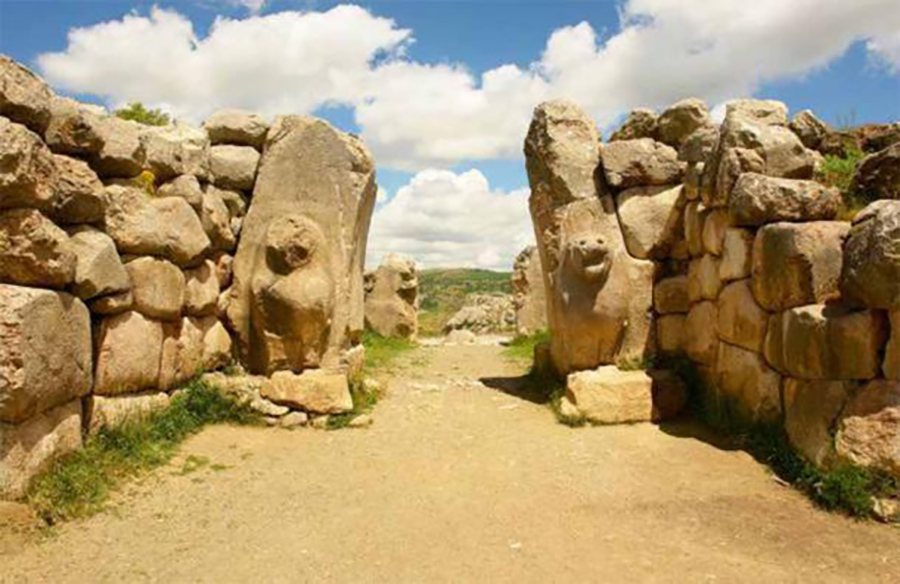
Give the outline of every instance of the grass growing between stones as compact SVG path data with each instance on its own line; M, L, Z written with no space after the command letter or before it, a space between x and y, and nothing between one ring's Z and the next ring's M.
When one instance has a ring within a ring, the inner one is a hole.
M817 172L816 179L823 184L837 188L842 192L843 206L838 219L850 221L859 211L872 202L856 193L851 189L852 181L857 165L866 155L856 146L846 148L845 156L826 155L823 163Z
M413 342L403 338L383 337L371 331L366 331L363 336L363 344L365 348L366 372L370 373L388 369L402 355L415 349L417 345Z
M345 428L351 425L354 420L360 416L368 414L372 411L382 395L381 386L367 386L364 380L350 385L350 390L353 402L353 409L349 412L342 414L334 414L329 416L326 428L329 430L335 430Z
M531 361L533 358L535 346L542 343L550 343L549 331L542 330L529 335L519 335L512 339L506 346L503 352L505 356L511 359L519 361Z
M858 518L875 518L875 498L900 498L900 481L882 472L871 470L844 462L827 467L820 467L808 461L793 448L781 423L749 423L741 418L733 404L717 395L714 389L707 386L695 365L685 358L676 357L665 359L664 366L679 375L688 388L688 409L705 424L730 438L735 446L746 451L758 461L767 465L777 477L804 493L820 508Z
M129 420L114 428L103 428L97 435L87 438L82 449L55 461L50 468L35 479L27 495L28 501L39 515L49 524L88 516L100 511L111 493L125 480L140 475L169 461L185 439L201 430L204 426L217 423L256 424L260 422L259 415L245 405L239 404L235 399L195 379L180 393L171 399L169 407L142 417Z

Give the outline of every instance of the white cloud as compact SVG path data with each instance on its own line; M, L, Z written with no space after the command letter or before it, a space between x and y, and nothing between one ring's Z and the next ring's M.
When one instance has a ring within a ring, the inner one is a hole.
M53 84L70 91L103 95L114 105L136 98L196 121L220 106L244 107L267 113L308 113L325 104L353 106L361 132L380 165L407 170L451 165L461 160L518 158L533 106L545 98L563 96L579 101L606 128L634 106L660 107L687 96L699 96L714 104L731 97L755 93L765 81L802 76L828 64L855 42L862 42L888 73L900 74L900 1L881 0L626 0L620 6L620 29L601 39L587 22L559 29L549 37L544 52L527 68L504 65L477 75L458 64L424 64L403 57L412 39L411 32L356 6L342 5L325 12L285 12L241 19L219 18L204 38L197 37L189 20L173 11L153 8L148 16L136 15L71 31L67 50L38 58L43 72Z
M509 269L517 253L534 239L528 208L528 189L507 192L492 189L484 175L478 169L459 174L445 170L428 169L418 173L389 200L375 211L370 232L367 261L370 267L376 267L386 253L398 253L415 258L421 267L471 266L492 269Z

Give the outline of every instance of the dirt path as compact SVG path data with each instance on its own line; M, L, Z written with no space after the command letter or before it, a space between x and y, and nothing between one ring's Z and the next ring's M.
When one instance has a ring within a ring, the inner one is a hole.
M188 441L179 460L128 489L109 512L61 528L55 537L0 558L0 581L99 582L171 581L232 582L408 582L717 581L900 582L900 531L886 526L851 521L813 509L801 495L779 485L746 454L718 449L694 425L683 423L661 428L649 425L573 429L557 424L547 408L495 388L511 389L522 368L503 359L500 347L424 347L407 357L375 414L376 424L369 429L332 432L214 427ZM179 474L185 456L208 458L210 464L192 474Z

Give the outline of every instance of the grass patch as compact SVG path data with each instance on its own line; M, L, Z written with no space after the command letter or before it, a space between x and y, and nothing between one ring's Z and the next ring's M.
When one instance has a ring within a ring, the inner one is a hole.
M170 460L183 440L209 424L219 423L250 424L259 423L260 417L247 406L239 404L235 398L194 379L184 390L171 399L169 408L130 420L112 428L103 428L98 434L87 439L82 449L59 459L33 481L27 496L28 501L39 515L49 524L88 516L101 510L112 491L125 480L165 464ZM180 471L186 475L209 463L200 457L189 457Z
M506 346L503 352L505 356L511 359L522 361L530 361L533 359L535 346L542 343L549 343L550 339L549 332L545 330L540 330L531 335L519 335L512 339Z
M844 220L851 220L859 211L872 202L866 197L852 190L852 180L858 163L865 157L865 153L854 145L846 147L844 156L826 155L823 163L818 170L816 179L823 184L838 188L842 194L843 206L838 218Z
M813 464L796 451L791 444L782 423L750 423L740 417L735 406L727 400L715 397L715 389L707 386L695 365L684 357L668 357L660 365L678 374L685 383L688 390L688 409L705 424L730 438L735 447L743 449L760 462L766 464L777 477L804 493L820 508L858 518L874 518L874 497L900 497L900 481L880 471L874 471L847 463L839 463L826 468Z
M408 352L413 350L418 346L413 342L403 338L383 337L371 331L365 331L362 341L365 348L366 371L370 373L376 371L388 369L399 357Z
M382 391L380 387L367 387L364 381L360 381L351 385L350 390L353 403L353 409L348 413L330 415L327 422L326 429L331 430L335 430L348 427L354 419L362 415L370 413L374 408L378 401L382 396Z

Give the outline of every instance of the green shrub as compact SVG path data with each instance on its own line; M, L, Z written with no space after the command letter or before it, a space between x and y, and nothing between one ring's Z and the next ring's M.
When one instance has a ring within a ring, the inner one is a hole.
M860 210L872 202L862 195L852 191L852 180L857 166L865 155L856 145L846 147L845 156L826 155L824 162L818 170L816 178L820 183L838 188L841 192L843 203L843 208L839 218L850 220Z
M40 516L50 523L87 516L101 510L110 493L125 479L139 475L169 461L182 441L206 425L215 423L256 424L261 418L247 406L238 403L235 398L194 379L182 392L173 397L168 408L140 417L128 420L119 426L102 428L99 433L86 439L83 449L59 459L33 481L27 496L29 502Z
M171 119L168 114L159 109L147 109L140 101L130 103L125 107L115 110L113 114L122 119L134 121L144 125L155 126L165 126L171 124Z
M550 339L549 332L545 330L541 330L529 335L518 335L511 340L506 346L504 350L504 355L512 359L524 361L532 361L535 347L542 343L549 343Z
M350 425L353 420L361 415L370 413L382 395L380 388L367 387L364 381L351 384L350 388L353 404L353 409L349 412L342 414L332 415L328 416L327 429L332 430L344 428Z

